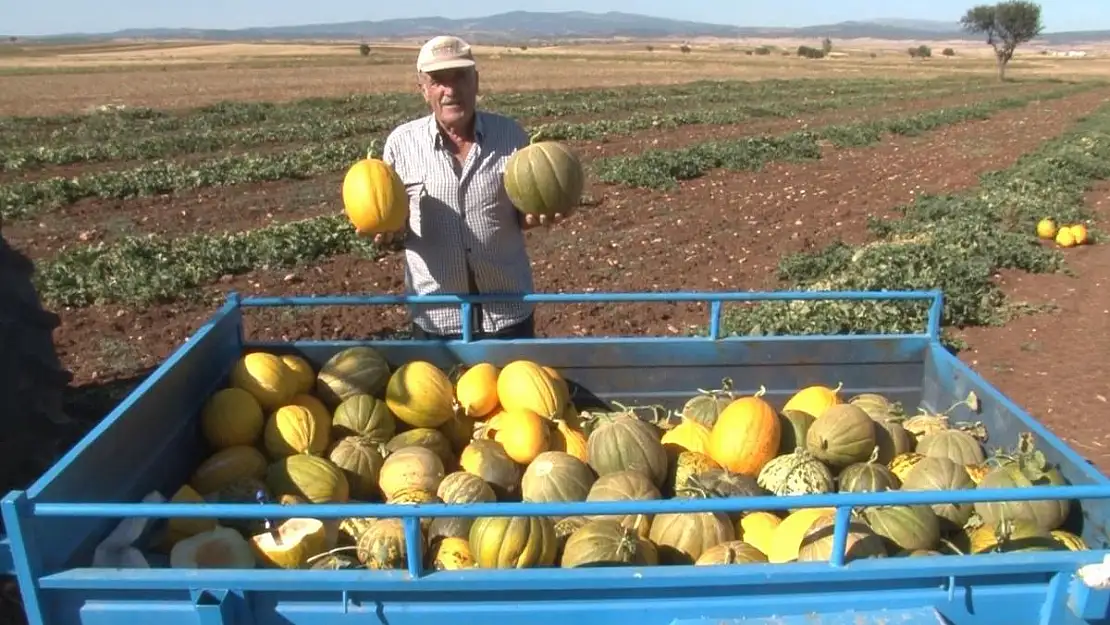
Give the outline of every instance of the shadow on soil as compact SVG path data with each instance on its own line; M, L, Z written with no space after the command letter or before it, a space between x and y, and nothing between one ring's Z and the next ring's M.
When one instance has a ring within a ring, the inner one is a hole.
M119 403L153 370L148 368L130 377L103 382L67 387L64 399L64 412L73 421L65 426L43 421L21 432L8 432L0 446L0 494L28 487ZM2 576L0 580L0 625L25 625L26 621L18 588L13 578ZM4 523L0 520L0 534Z

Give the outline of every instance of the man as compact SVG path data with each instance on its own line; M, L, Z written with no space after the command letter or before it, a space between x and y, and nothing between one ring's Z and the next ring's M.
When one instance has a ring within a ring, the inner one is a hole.
M523 230L561 220L562 214L551 220L524 215L511 205L503 185L504 165L513 152L529 144L529 136L516 121L501 115L477 110L479 76L471 48L465 41L453 36L436 36L423 46L417 58L417 84L431 114L398 126L387 136L382 158L396 170L405 185L410 201L410 219L404 233L375 236L374 243L387 244L397 236L403 240L406 264L405 277L406 291L418 294L461 294L530 293L533 289L531 264L526 252ZM475 304L472 326L474 338L530 338L534 336L533 305L517 302ZM417 339L448 339L461 337L461 319L459 306L413 306L413 336Z

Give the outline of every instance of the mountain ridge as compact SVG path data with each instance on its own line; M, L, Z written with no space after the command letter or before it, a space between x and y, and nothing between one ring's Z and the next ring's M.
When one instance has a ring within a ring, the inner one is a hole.
M860 20L792 28L780 27L748 27L671 19L616 11L597 13L579 11L553 12L513 11L473 18L428 17L232 29L152 28L125 29L106 33L83 33L19 38L28 40L175 39L197 39L227 41L270 39L352 39L375 40L406 39L450 32L481 43L533 42L538 40L604 38L684 38L711 37L734 38L808 38L910 40L934 41L943 40L982 40L963 31L957 22L888 18ZM1045 33L1037 41L1050 45L1110 40L1110 30Z

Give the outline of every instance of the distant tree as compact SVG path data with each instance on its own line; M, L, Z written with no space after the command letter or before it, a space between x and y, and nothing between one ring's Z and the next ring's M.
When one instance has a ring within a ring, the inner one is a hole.
M932 54L931 48L925 45L921 45L917 47L912 47L908 49L908 53L911 58L930 58Z
M690 53L691 52L691 48L688 44L684 44L680 47L680 51L684 54Z
M1017 47L1037 37L1043 30L1041 19L1041 7L1036 3L1024 0L1010 0L992 5L978 5L970 9L960 21L965 31L974 34L986 34L988 44L994 48L996 57L999 80L1005 80L1006 65L1012 58Z
M654 46L652 45L648 45L647 44L646 49L649 52L653 52L654 50Z
M824 50L803 45L797 49L797 54L799 57L813 59L819 59L824 58L825 54Z
M826 57L832 50L833 46L832 42L830 38L826 37L822 42L822 51Z
M943 55L947 57L951 57L955 56L955 52L954 49L949 47L950 48L944 48L942 52Z
M370 46L364 43L359 45L359 51L360 55L365 57L369 55L371 51Z
M754 54L763 56L764 55L771 55L772 49L768 46L765 45L757 47L754 51Z

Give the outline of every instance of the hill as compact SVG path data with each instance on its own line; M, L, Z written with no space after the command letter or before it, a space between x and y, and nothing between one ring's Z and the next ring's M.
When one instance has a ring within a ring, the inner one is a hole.
M107 33L70 34L35 39L106 39L121 38L235 40L352 39L382 40L425 37L446 32L458 34L476 42L493 43L562 39L626 37L632 38L759 37L769 38L828 37L836 39L935 40L958 39L979 40L961 31L958 23L892 18L792 28L757 28L677 20L618 12L596 13L575 11L567 12L541 12L515 11L482 17L455 19L433 17L237 29L178 29L174 28L130 29ZM1110 40L1110 31L1046 33L1040 40L1049 45L1063 45L1081 42Z

